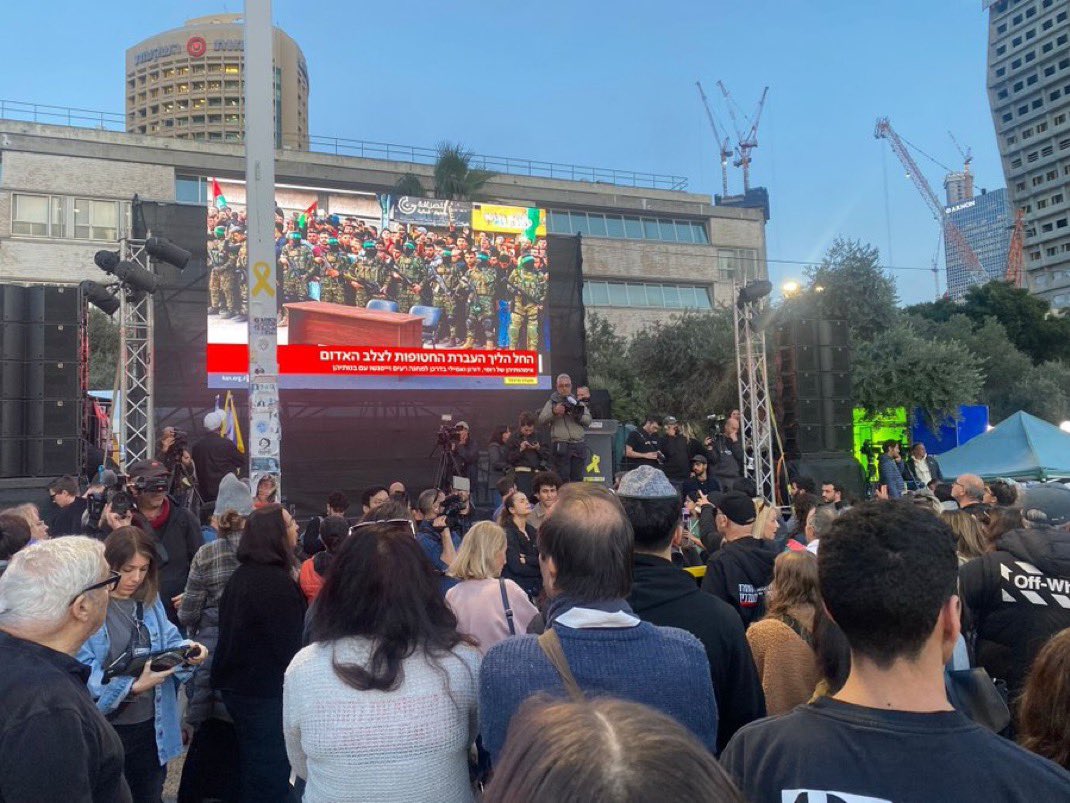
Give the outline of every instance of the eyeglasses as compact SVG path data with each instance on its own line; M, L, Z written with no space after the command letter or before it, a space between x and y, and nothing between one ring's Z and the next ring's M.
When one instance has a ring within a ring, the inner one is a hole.
M72 597L69 604L72 604L78 597L98 589L105 588L110 592L114 590L119 584L121 577L120 573L115 571L109 571L109 577L103 580L86 587L79 593Z
M401 524L407 526L413 536L417 535L414 522L410 519L389 519L389 520L361 522L351 526L349 530L349 535L352 536L359 528L375 525L396 525Z

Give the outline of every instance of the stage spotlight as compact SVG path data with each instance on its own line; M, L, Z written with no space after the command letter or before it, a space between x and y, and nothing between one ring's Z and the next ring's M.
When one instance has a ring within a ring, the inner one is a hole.
M191 256L190 252L161 237L151 237L145 241L145 250L153 258L171 265L180 270L184 269Z
M767 280L753 280L745 285L739 292L738 302L740 305L753 303L758 301L771 293L772 289L772 283Z
M95 264L106 273L113 274L121 259L118 251L111 251L101 250L96 252L94 259Z
M118 310L120 303L118 299L105 287L91 280L84 280L79 284L86 301L92 304L107 315L111 316Z
M793 296L800 292L801 288L800 284L796 281L790 280L781 285L781 289L784 297L788 298Z
M131 290L146 293L151 295L156 291L158 280L156 275L144 269L135 263L128 261L121 261L115 266L113 273L125 287Z

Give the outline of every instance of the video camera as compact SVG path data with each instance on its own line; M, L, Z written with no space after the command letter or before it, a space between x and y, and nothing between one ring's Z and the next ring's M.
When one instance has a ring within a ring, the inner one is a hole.
M133 488L140 493L162 493L167 491L170 485L170 479L167 477L149 477L139 476L132 483Z
M560 402L565 408L566 414L571 416L578 421L581 419L586 409L586 400L581 400L570 394L561 398Z
M456 426L441 425L436 435L436 444L445 449L450 449L451 443L460 441L460 429Z
M88 515L88 521L94 525L101 519L105 506L110 503L112 511L120 517L124 516L135 506L130 494L125 489L114 487L107 487L101 490L89 493L86 498ZM122 481L125 483L125 476Z
M442 505L442 513L446 520L447 524L451 530L460 529L460 515L465 506L465 500L457 493L452 493L444 498Z

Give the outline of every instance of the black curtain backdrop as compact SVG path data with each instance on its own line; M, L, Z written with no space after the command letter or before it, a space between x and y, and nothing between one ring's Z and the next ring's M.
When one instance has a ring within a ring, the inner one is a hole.
M443 414L452 416L452 424L462 420L470 424L473 439L485 450L492 428L499 423L515 426L520 411L540 409L549 392L542 390L504 389L500 391L329 391L283 390L281 396L283 490L286 500L297 505L299 514L322 512L328 492L344 490L355 504L363 488L402 480L413 496L431 485L438 460L430 454ZM160 287L155 296L155 382L157 429L172 425L190 433L193 442L203 434L202 417L213 408L217 392L206 387L207 283L205 209L200 206L173 204L144 204L146 223L152 235L166 237L194 254L184 272L159 265ZM550 235L547 244L550 269L549 312L551 349L549 374L570 373L576 385L586 381L582 294L582 272L579 237ZM246 392L235 392L244 432L248 437Z

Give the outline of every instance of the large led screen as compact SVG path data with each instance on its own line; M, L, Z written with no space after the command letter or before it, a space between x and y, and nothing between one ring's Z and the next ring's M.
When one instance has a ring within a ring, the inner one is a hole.
M293 389L456 389L549 388L549 267L547 262L545 213L542 209L416 198L277 187L275 219L277 274L274 280L278 310L276 321L257 319L250 347L263 347L277 335L281 387ZM249 335L247 312L245 191L240 182L209 180L212 196L207 215L209 280L207 354L209 387L238 388L247 386Z

